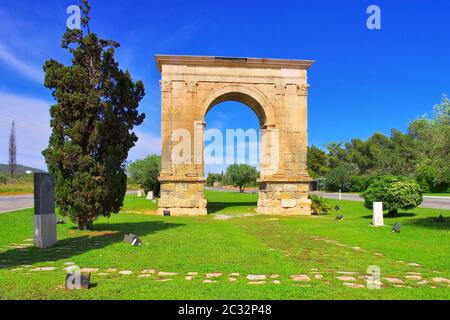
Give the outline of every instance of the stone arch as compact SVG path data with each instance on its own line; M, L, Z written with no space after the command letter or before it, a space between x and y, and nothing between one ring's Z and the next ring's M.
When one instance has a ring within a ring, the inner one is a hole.
M240 102L246 105L255 112L260 122L261 127L275 126L275 118L274 107L268 98L259 90L256 87L245 84L223 84L213 90L206 98L201 105L200 110L200 116L204 119L207 113L215 106L226 101L235 101Z
M161 139L162 143L160 180L161 184L161 194L158 210L159 215L207 215L207 202L204 196L205 185L204 168L204 140L205 116L212 107L224 101L237 101L245 104L255 112L260 122L261 130L261 140L266 142L260 152L267 161L260 160L260 169L261 173L258 212L265 214L290 215L309 215L311 211L308 195L310 178L307 173L306 163L307 145L307 98L308 92L307 71L314 61L306 60L295 60L184 56L160 55L155 58L161 75ZM183 155L183 161L175 161L179 155ZM178 138L181 131L183 139ZM184 148L184 142L188 147Z

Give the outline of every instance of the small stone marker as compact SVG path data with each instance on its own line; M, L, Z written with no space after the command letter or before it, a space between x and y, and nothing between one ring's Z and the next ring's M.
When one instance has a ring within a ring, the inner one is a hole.
M126 234L124 237L124 242L128 242L132 244L134 246L139 246L141 245L141 241L138 236L130 233L131 234Z
M148 192L146 199L146 200L150 200L153 201L154 199L154 195L153 191L149 191L151 192Z
M392 228L392 232L399 233L401 228L401 226L400 222L396 222L393 226Z
M341 221L345 220L344 219L344 216L341 214L340 214L336 216L336 220Z
M144 197L145 195L145 191L143 190L138 190L137 193L137 197L140 198Z
M88 289L89 289L90 285L90 278L91 274L89 273L73 272L70 271L66 273L65 289L69 290Z
M55 205L54 187L52 177L47 173L34 173L34 205L35 203L34 212L34 243L36 248L47 248L52 246L57 242Z
M381 202L373 202L373 218L372 225L376 227L379 226L384 226L383 206L383 203Z

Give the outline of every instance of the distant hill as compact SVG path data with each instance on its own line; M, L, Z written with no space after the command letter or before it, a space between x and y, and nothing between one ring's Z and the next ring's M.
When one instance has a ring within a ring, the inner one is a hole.
M46 171L34 168L21 165L18 165L17 164L15 173L21 175L19 174L24 174L27 172L25 171L40 172L44 172ZM0 164L0 174L9 174L9 168L8 164Z

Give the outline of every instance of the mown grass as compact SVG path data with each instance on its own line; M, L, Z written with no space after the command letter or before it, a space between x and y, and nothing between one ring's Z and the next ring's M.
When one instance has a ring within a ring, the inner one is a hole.
M449 210L417 209L403 213L397 218L386 218L386 227L370 228L370 212L359 202L328 200L333 207L338 203L345 218L341 223L335 220L335 212L320 217L279 217L241 214L255 214L257 195L208 191L207 196L211 215L204 217L163 217L147 214L154 212L157 204L128 194L122 213L97 220L94 231L78 231L72 223L58 226L58 245L44 251L29 247L20 249L9 246L15 243L20 244L33 236L32 209L0 215L0 297L4 299L450 299L448 284L435 284L430 279L434 277L450 277L450 265ZM405 280L405 287L398 288L388 284L380 290L346 288L336 277L338 271L352 271L364 275L369 265L379 265L383 277L397 277ZM73 262L82 267L99 268L98 272L92 274L93 287L89 290L71 291L64 290L64 262ZM235 282L229 282L227 275L235 272L243 274L280 274L280 284L249 285L243 276ZM144 268L177 273L170 282L158 282L159 275L143 278L137 277ZM133 247L121 241L127 231L139 235L143 241L143 247ZM421 286L415 281L404 279L406 272L420 272L429 283ZM217 283L206 284L202 282L208 272L223 272ZM312 280L304 283L295 283L288 277L295 274L308 274ZM399 220L403 226L400 234L392 233L391 226ZM55 266L56 271L29 271L38 266ZM432 218L441 214L446 217L446 224L436 224ZM319 269L325 279L314 279L311 268ZM186 272L198 272L199 276L190 281L184 279ZM118 274L119 270L132 270L134 274L126 276ZM117 268L116 272L105 272L109 268ZM409 266L412 261L422 267ZM227 220L216 220L228 216ZM97 273L108 273L104 277ZM361 247L357 251L351 247Z

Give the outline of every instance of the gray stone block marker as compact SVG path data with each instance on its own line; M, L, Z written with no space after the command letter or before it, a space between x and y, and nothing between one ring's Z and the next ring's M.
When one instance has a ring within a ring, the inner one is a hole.
M48 173L34 173L34 201L35 205L34 210L34 239L35 247L40 248L47 248L52 246L57 242L56 226L57 222L56 220L54 186L52 178Z

